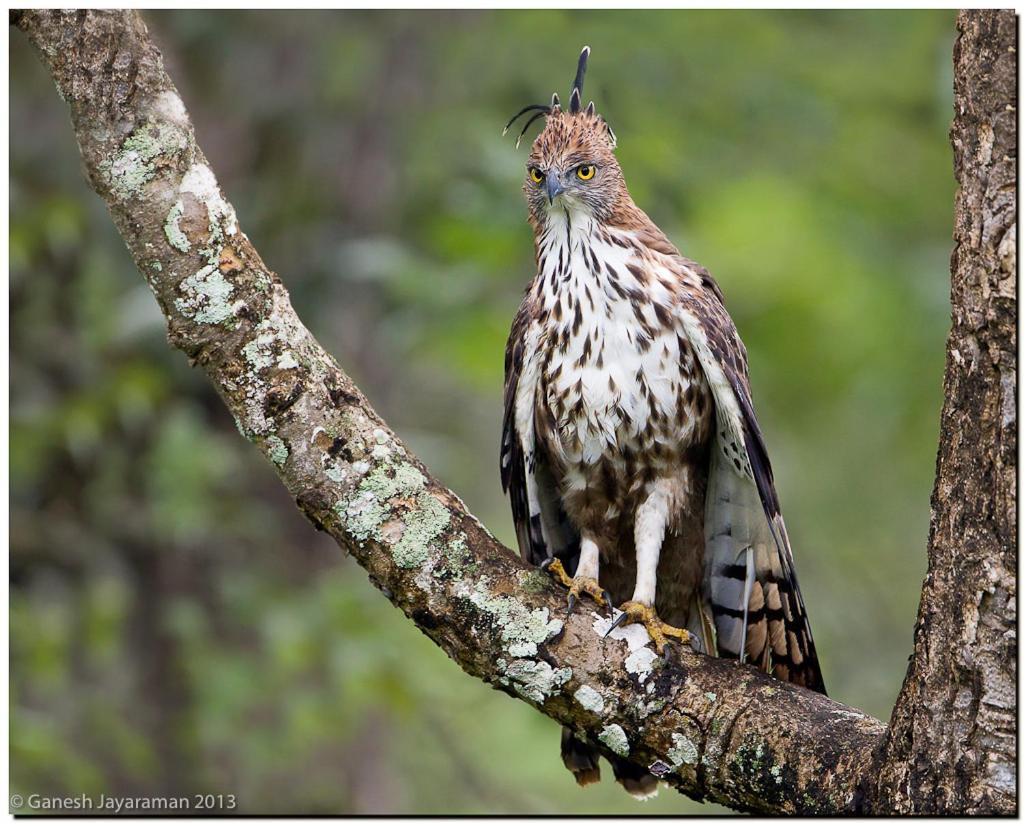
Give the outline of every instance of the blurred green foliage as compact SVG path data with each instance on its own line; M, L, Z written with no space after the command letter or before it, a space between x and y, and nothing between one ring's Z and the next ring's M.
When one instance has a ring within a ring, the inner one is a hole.
M567 88L581 44L594 48L587 89L619 135L621 161L635 198L682 249L716 274L750 353L754 387L830 692L884 719L903 679L922 574L941 393L953 191L949 145L953 12L188 12L146 12L209 157L248 234L288 285L300 314L415 451L506 541L514 539L496 468L503 342L533 261L520 190L525 156L499 130L512 111ZM250 812L694 812L702 807L670 791L639 807L610 782L579 792L558 760L558 727L528 707L466 677L369 586L362 571L307 525L257 453L239 437L211 389L165 342L162 319L99 202L84 186L65 110L23 38L11 40L11 779L14 792L171 795L231 791Z

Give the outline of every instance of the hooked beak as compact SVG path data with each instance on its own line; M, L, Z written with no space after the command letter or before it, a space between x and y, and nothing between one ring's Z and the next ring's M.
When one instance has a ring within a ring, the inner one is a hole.
M549 174L545 179L545 190L549 200L549 205L552 204L555 198L564 191L564 187L555 174Z

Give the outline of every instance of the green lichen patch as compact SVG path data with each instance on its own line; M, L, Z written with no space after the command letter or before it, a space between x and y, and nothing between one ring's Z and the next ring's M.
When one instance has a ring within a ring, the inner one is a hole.
M248 363L257 371L267 368L273 364L273 353L272 348L276 335L270 322L265 320L257 327L255 337L243 347L242 352Z
M331 480L336 483L342 483L346 480L347 473L346 469L342 466L335 464L328 466L325 470L325 475Z
M284 464L288 457L289 453L288 447L281 438L274 434L267 438L269 456L275 464L280 466Z
M191 249L191 243L181 228L180 223L184 211L183 202L179 199L171 208L164 223L164 232L170 246L175 249L183 253L188 253Z
M599 741L605 745L613 752L623 757L628 757L630 750L628 739L624 730L617 724L610 724L603 727L597 736Z
M444 547L444 562L437 563L432 570L432 575L438 579L446 579L461 580L467 572L472 573L476 567L466 541L465 535L461 534L448 541Z
M591 687L583 684L574 694L574 699L586 710L600 715L604 710L604 700L600 693Z
M672 733L672 745L667 754L670 761L675 768L678 769L685 765L696 765L699 755L699 750L696 744L685 735L678 733Z
M373 538L381 539L379 528L387 518L389 510L385 503L395 497L414 497L425 487L426 478L414 467L406 463L397 466L383 465L376 468L363 479L350 499L341 502L335 507L341 517L345 519L348 531L360 542ZM352 467L358 471L358 463Z
M234 290L234 286L228 282L215 266L207 266L184 280L179 288L184 292L184 296L175 300L175 306L181 314L203 324L218 324L234 317L236 311L243 304L239 302L231 303L229 299Z
M426 493L422 493L417 496L417 505L403 518L404 530L401 537L393 547L392 556L399 567L409 569L422 567L430 555L430 543L447 529L451 519L450 513L436 498Z
M554 669L546 662L520 659L507 664L504 670L505 678L521 696L535 703L540 704L553 695L573 676L570 667Z
M390 544L394 561L400 568L411 569L423 567L431 557L431 546L449 527L452 518L446 507L426 489L427 479L416 467L406 463L380 465L363 478L353 495L335 507L336 512L346 521L346 527L356 540L376 539ZM389 501L401 497L404 502L400 508L393 507ZM382 527L387 521L398 522L384 534Z
M100 167L107 175L112 194L120 201L126 201L141 194L143 188L156 174L160 158L173 156L187 148L187 136L183 129L170 123L159 123L148 120L128 137L112 160Z
M645 718L663 709L667 702L665 698L656 698L646 703L641 702L637 704L639 707L637 711L637 716L641 719Z
M762 741L745 739L736 750L735 756L729 764L729 770L734 778L750 786L752 791L769 803L780 804L785 800L785 792L782 786L794 784L796 778L795 771L784 763L777 763L772 749Z
M490 592L485 579L478 582L468 595L469 600L480 609L489 614L500 628L502 641L506 645L507 653L513 657L531 657L537 654L538 645L559 634L565 626L561 620L549 618L548 608L530 609L514 597L507 595L495 595Z

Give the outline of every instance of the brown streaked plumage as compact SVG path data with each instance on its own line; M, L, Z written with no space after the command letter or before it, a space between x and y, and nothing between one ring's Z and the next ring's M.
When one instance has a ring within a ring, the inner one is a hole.
M631 198L614 153L616 137L592 104L582 107L581 90L589 49L583 51L566 112L555 95L550 106L527 107L546 121L530 152L524 186L535 243L537 270L514 320L506 351L501 469L523 558L538 565L557 559L571 577L570 605L578 594L609 595L629 619L643 621L659 647L673 626L685 627L707 652L745 660L782 679L825 692L762 433L753 410L745 351L715 281L703 267L684 257ZM562 759L582 785L596 780L599 773L594 747L567 731L563 734ZM612 755L615 777L634 794L647 795L658 785L655 776Z

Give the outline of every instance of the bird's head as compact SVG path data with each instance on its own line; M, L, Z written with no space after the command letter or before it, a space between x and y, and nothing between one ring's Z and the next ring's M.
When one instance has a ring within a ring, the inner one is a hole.
M533 143L526 167L526 177L523 189L533 218L542 223L551 211L581 211L600 218L614 211L626 194L621 169L614 155L616 137L607 122L597 113L593 101L582 107L582 89L590 48L585 46L581 53L567 108L563 111L557 94L553 95L550 105L531 105L516 114L505 127L505 133L517 119L532 112L519 136L517 147L530 125L540 117L545 117L545 126Z

